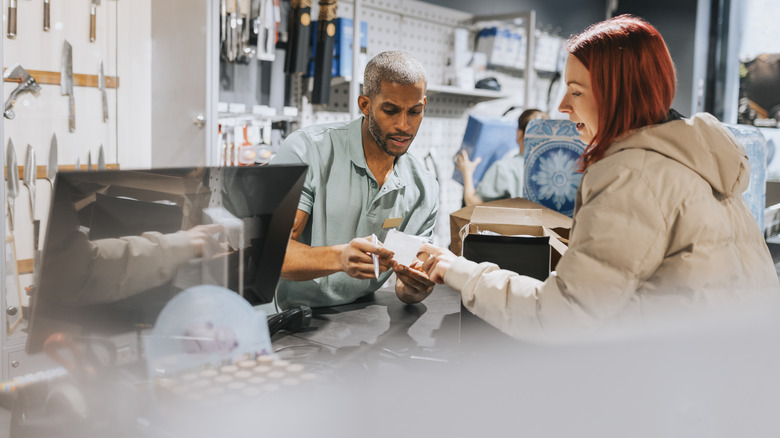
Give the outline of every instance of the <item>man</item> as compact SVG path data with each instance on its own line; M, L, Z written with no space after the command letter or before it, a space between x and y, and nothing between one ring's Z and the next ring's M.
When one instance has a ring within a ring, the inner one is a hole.
M425 72L420 63L405 52L389 51L375 56L365 68L363 92L357 100L363 116L351 122L308 127L293 133L285 140L271 163L303 163L309 166L277 290L277 303L283 308L298 305L317 307L349 303L378 289L390 277L390 267L396 274L395 294L405 303L420 302L429 295L434 285L423 272L393 262L391 252L371 242L372 233L382 241L390 228L431 238L438 209L438 182L418 160L406 153L419 129L427 99L425 95L427 84ZM379 257L381 274L376 278L372 254Z

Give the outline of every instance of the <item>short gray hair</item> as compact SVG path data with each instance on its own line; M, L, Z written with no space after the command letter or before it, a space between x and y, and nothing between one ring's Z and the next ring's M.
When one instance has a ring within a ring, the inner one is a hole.
M424 82L425 89L427 90L427 79L425 71L421 63L409 54L401 51L386 51L377 55L369 61L365 69L363 89L363 94L370 97L374 96L380 92L381 83L384 81L401 85L411 85L420 81Z

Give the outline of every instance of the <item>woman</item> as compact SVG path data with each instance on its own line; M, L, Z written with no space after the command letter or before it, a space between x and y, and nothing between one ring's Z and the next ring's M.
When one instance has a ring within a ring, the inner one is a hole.
M462 172L464 191L463 198L465 206L480 204L489 201L518 197L522 197L523 193L524 165L524 136L526 127L531 120L550 118L547 114L537 109L527 109L521 113L518 119L518 127L516 135L516 140L519 147L517 153L501 159L492 164L485 173L481 181L475 188L473 177L476 167L481 161L481 157L477 157L474 161L470 161L464 149L456 157L456 167Z
M461 290L464 306L493 325L516 337L571 335L585 328L640 318L644 319L690 308L710 308L750 296L776 296L780 287L773 263L760 230L741 197L749 181L749 164L744 150L714 116L702 113L685 120L670 108L675 92L675 71L667 48L657 29L641 19L626 15L593 25L569 41L565 77L568 91L559 108L576 124L580 137L587 146L581 162L584 172L577 196L569 247L552 274L543 282L507 271L489 263L477 264L427 244L423 249L431 255L422 266L432 280Z

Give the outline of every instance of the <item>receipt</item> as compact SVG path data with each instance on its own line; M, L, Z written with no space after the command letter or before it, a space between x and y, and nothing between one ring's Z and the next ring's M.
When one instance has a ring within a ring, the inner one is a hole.
M387 234L383 246L394 253L394 258L399 264L407 266L411 265L414 261L422 245L428 242L426 238L407 234L394 229L390 229Z

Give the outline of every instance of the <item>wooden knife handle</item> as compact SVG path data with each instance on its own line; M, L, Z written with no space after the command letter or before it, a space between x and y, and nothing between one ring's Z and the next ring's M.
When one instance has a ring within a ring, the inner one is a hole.
M17 32L17 8L14 1L14 5L9 5L8 12L8 23L7 36L11 39L15 39Z
M50 27L50 1L48 0L44 0L43 26L43 30L45 31L49 31Z
M96 39L96 6L92 5L91 9L90 18L90 36L89 38L90 42L94 42Z

